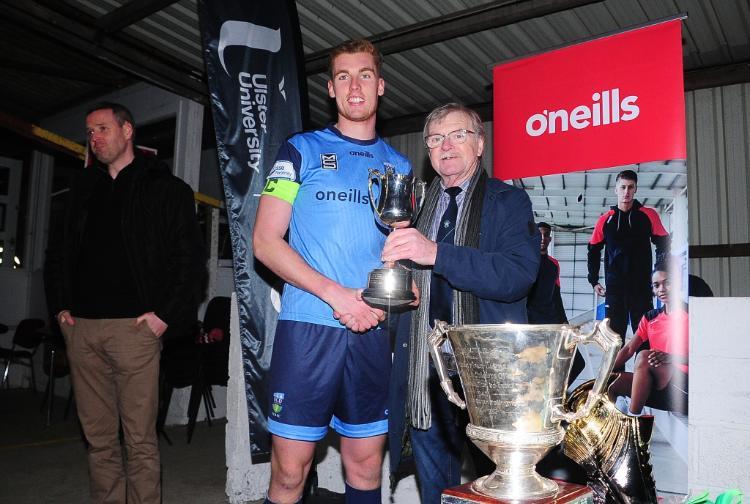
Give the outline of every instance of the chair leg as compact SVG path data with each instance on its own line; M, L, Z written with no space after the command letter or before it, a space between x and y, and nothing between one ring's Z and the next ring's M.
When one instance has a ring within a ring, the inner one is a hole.
M53 411L54 401L54 395L55 379L54 374L50 379L50 384L48 394L49 392L48 404L46 418L46 425L48 428L51 424L51 420Z
M207 396L209 399L209 403L211 406L212 411L216 409L216 403L214 397L212 393L212 386L208 384L207 389Z
M188 445L191 441L195 426L198 412L203 392L203 381L199 379L192 384L188 410L188 422L187 439Z
M45 391L45 397L43 404L47 403L46 420L46 425L48 428L51 424L52 413L54 402L54 384L55 382L54 367L55 349L50 349L50 356L47 385Z
M212 426L212 420L214 417L214 408L212 407L213 399L211 389L211 385L206 385L204 388L202 396L203 396L204 409L205 409L208 426Z
M2 385L3 385L7 388L9 388L8 380L9 370L10 366L12 362L12 356L10 356L6 359L6 363L3 375L2 381Z
M165 423L168 412L172 394L174 389L171 385L165 383L162 387L160 402L160 410L157 417L157 435L162 435L169 445L172 446L171 440L164 430Z
M35 372L34 367L33 356L29 358L29 366L31 370L31 383L32 391L35 395L36 393L36 387Z

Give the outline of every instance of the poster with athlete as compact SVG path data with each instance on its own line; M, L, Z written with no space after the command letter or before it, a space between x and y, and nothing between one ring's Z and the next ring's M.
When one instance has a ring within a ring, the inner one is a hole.
M569 323L586 325L606 317L623 342L608 389L608 399L625 420L639 417L638 423L654 425L650 440L650 462L658 492L687 494L688 286L687 177L681 19L671 19L498 65L493 69L494 117L494 176L525 189L531 198L535 217L543 234L542 255L555 256L560 296ZM586 365L574 372L570 390L592 378L600 357L586 347L580 349Z

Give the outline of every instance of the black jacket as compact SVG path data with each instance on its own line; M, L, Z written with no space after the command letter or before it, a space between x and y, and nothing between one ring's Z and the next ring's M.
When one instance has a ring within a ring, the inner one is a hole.
M539 271L536 280L529 293L527 303L528 323L533 324L567 324L568 320L563 305L561 295L559 262L552 256L545 254L541 255Z
M605 246L605 283L607 292L618 293L641 291L650 292L652 261L651 241L656 246L656 263L665 260L669 250L669 236L654 209L642 206L636 199L629 212L623 212L615 205L598 219L588 246L588 281L594 287L599 281L601 250Z
M203 297L206 279L205 254L201 233L196 219L193 192L187 184L171 174L167 166L154 159L137 154L132 164L133 178L122 208L122 233L130 269L133 274L140 304L149 308L169 326L168 332L172 333L196 322L198 305ZM80 250L88 216L88 203L99 182L105 177L109 177L106 167L96 165L84 170L73 184L68 199L62 239L57 243L51 243L47 255L46 273L50 313L55 314L72 306L74 268Z

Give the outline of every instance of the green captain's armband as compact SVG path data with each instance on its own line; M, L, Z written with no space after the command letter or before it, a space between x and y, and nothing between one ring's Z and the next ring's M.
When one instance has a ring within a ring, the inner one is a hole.
M268 179L266 184L262 192L262 195L269 195L283 200L291 204L292 204L296 198L300 185L297 183L287 179Z

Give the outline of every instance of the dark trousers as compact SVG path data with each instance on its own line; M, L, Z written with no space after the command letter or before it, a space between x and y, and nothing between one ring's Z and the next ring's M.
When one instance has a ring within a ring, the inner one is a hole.
M472 443L466 437L465 430L468 420L468 414L450 402L440 387L437 372L430 365L429 387L432 418L431 426L428 430L410 429L412 449L417 473L417 478L422 504L440 504L442 490L461 484L461 455L464 445L468 442L469 450L476 469L477 476L486 475L494 471L495 465ZM459 379L456 375L453 379L454 389L463 395Z
M634 335L642 318L649 310L653 309L652 294L649 290L644 290L637 292L613 292L607 291L606 300L606 315L610 320L610 327L622 337L624 345L629 320Z

